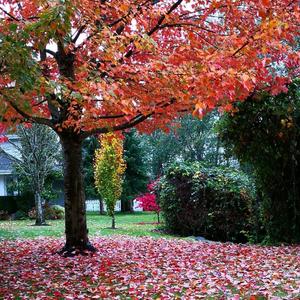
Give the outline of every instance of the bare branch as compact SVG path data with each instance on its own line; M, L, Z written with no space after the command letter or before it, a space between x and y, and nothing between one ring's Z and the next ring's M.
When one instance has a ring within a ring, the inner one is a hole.
M14 20L15 21L20 22L20 20L19 19L15 17L11 14L2 8L0 6L0 10L6 15L10 18Z
M45 49L45 52L53 56L54 57L56 57L57 53L49 49Z
M81 135L81 139L84 139L92 135L99 134L101 134L116 131L120 131L131 128L144 121L154 114L153 113L153 112L150 113L145 115L139 114L133 118L129 121L125 123L111 127L106 127L98 128L88 131L82 133Z
M81 34L82 34L86 27L85 25L82 25L78 30L75 36L72 40L72 44L73 43L75 44Z

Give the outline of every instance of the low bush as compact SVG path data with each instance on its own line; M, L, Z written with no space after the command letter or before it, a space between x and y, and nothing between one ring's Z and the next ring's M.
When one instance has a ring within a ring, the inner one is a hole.
M13 216L13 219L18 220L24 220L28 218L28 216L24 211L20 210L19 210L11 216Z
M45 219L50 220L64 219L64 207L57 205L51 205L53 206L46 205L45 208ZM36 217L36 210L34 206L28 213L29 218L31 219L35 219Z
M159 204L162 210L165 221L166 229L174 233L181 235L200 235L212 240L242 242L246 242L255 222L254 199L254 188L247 176L243 173L233 169L222 167L208 167L198 163L191 164L178 164L171 167L160 181L158 190Z
M0 211L5 211L9 214L15 213L18 209L17 202L17 197L13 196L1 196L0 199Z
M63 207L59 205L54 205L46 207L45 212L45 218L51 220L64 219L65 214L64 211L64 207Z
M26 213L27 214L30 209L35 205L34 196L34 194L30 191L24 191L24 192L20 194L22 195L16 196L17 206L19 211L20 210Z
M1 210L0 211L0 220L9 220L10 218L9 213L7 211Z

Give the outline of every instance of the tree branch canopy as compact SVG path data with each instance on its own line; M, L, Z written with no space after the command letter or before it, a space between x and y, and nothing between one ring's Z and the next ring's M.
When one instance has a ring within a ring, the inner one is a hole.
M72 132L84 138L90 135L122 130L136 126L140 131L149 132L157 128L164 128L175 117L183 112L201 116L217 107L222 110L230 110L234 101L242 101L256 90L266 90L274 94L286 90L286 85L292 77L299 74L299 53L296 48L300 17L298 1L284 0L244 1L195 1L179 0L161 1L137 0L113 1L73 0L46 2L0 0L0 94L1 98L0 109L1 121L9 127L22 122L35 122L49 126L58 132Z

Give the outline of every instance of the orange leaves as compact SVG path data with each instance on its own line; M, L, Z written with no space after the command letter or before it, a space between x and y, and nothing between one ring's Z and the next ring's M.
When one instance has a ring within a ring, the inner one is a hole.
M31 89L40 93L31 95L33 102L38 106L34 110L48 119L50 110L52 119L61 120L57 127L67 126L82 130L119 126L130 123L136 116L151 114L151 118L139 127L148 131L157 127L163 127L175 116L183 111L192 112L196 105L195 114L201 114L220 106L226 109L228 104L245 99L254 89L262 89L273 85L273 93L284 89L284 81L273 82L272 74L274 66L286 66L287 78L297 73L299 63L293 48L294 38L298 35L299 11L297 4L287 0L274 0L244 1L244 6L238 1L205 1L201 0L181 2L173 9L174 1L160 1L156 4L149 1L99 1L85 0L79 1L51 2L51 6L47 7L44 2L22 1L22 12L19 11L15 1L1 0L0 6L5 7L17 18L26 18L26 23L18 23L18 29L15 38L27 45L35 45L29 56L38 62L36 73L45 79L43 85L38 83ZM58 119L49 108L45 109L48 103L37 104L41 95L45 97L51 94L53 107L67 106L68 116L61 114ZM7 62L5 68L8 74L0 75L0 82L5 82L5 78L15 74L15 68L21 72L24 68L21 60L16 60L13 65ZM6 15L0 25L0 32L9 35L10 16ZM45 47L49 50L44 61L39 61L40 53ZM14 43L12 48L3 50L6 53L18 50L18 43ZM17 82L19 87L27 81L23 73L22 79ZM20 98L24 97L19 89L14 91ZM6 92L7 86L1 84L0 91ZM67 70L70 78L65 78ZM115 115L124 117L110 118ZM76 100L77 106L72 105Z
M262 4L265 6L269 6L271 3L271 1L269 0L261 0Z

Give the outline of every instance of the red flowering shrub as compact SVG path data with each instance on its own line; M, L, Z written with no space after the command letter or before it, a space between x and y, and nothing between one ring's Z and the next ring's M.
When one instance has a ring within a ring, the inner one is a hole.
M145 211L152 211L156 212L158 219L158 223L160 222L159 215L161 209L160 208L160 207L156 201L156 196L154 192L155 186L157 182L158 181L151 181L147 186L147 188L148 192L136 198L136 199L139 203L139 207L140 207Z

